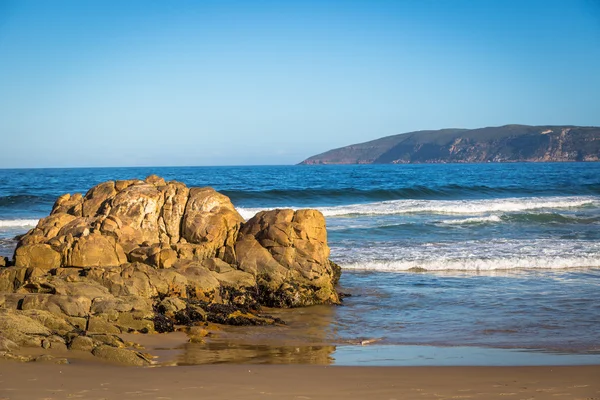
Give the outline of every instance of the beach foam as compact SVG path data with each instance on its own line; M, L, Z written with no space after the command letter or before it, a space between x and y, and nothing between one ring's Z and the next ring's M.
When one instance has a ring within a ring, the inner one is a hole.
M425 213L430 214L467 215L541 210L569 209L593 206L600 206L600 199L594 196L572 196L564 197L554 196L552 197L534 197L474 200L397 200L329 207L316 207L327 217L336 217L370 215L385 215ZM239 207L238 211L245 219L250 218L260 211L267 210L259 208L243 208ZM292 206L280 208L287 208L298 209Z
M502 217L495 215L490 216L482 217L476 217L461 219L444 220L439 223L443 223L441 224L455 225L470 224L485 223L502 222Z
M14 219L12 220L0 220L0 228L7 228L28 227L34 227L38 224L39 220L37 219Z
M600 258L596 257L567 257L563 258L547 257L513 257L497 259L484 259L480 258L472 259L467 258L461 259L434 259L412 260L377 261L358 262L349 264L342 264L342 268L348 270L382 271L389 272L399 272L408 271L412 269L423 269L429 271L487 271L504 270L527 269L564 269L581 268L600 267Z

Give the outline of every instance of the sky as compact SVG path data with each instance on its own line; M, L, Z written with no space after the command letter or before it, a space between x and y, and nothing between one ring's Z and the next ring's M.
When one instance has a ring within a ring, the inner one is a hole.
M600 0L534 0L258 1L138 1L0 0L0 168L128 166L248 165L293 164L330 149L409 131L448 128L473 128L511 124L600 126Z

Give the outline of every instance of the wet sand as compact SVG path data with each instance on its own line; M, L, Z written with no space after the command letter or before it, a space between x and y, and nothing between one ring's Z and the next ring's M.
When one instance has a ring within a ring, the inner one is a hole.
M0 366L0 399L162 399L324 399L525 399L600 399L600 366L534 367L337 367L294 365L215 365L180 367L139 368L101 365L82 362L66 365L2 362Z

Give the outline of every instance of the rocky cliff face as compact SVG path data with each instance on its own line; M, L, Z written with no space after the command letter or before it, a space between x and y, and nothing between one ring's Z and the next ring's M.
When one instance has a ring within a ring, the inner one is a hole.
M392 136L365 143L339 148L307 159L301 164L351 164L372 163L376 164L397 163L466 163L489 162L550 162L573 161L598 161L600 154L600 128L595 127L507 125L507 126L469 130L459 129L449 129L437 131L421 131Z
M245 223L227 197L209 188L188 188L180 182L167 182L152 175L145 180L106 182L91 188L86 195L63 195L56 202L50 215L20 239L12 262L3 259L0 268L0 326L12 327L0 330L0 354L8 357L20 346L85 349L100 357L118 360L123 357L129 364L144 364L150 361L140 353L122 349L126 345L114 335L124 332L161 332L173 330L176 325L191 327L208 322L232 324L271 324L279 321L259 313L261 306L288 307L340 303L334 287L339 277L339 267L329 261L325 222L321 213L315 210L276 210L260 213Z

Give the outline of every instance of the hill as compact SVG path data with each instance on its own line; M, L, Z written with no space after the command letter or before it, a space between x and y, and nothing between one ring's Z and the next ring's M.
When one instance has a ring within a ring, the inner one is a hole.
M598 161L600 156L600 127L507 125L499 127L490 127L475 129L450 129L419 131L400 134L335 149L305 159L301 164L373 164L404 163L467 163L490 162L548 162L571 161Z

